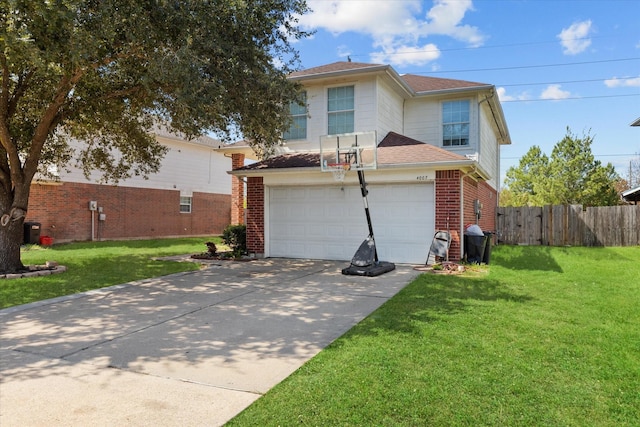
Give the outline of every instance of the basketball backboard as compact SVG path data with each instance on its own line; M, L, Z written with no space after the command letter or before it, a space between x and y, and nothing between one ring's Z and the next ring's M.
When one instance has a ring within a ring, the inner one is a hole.
M377 146L376 132L363 132L333 135L320 136L320 148L321 170L324 172L332 172L337 165L349 165L349 170L369 170L377 168Z

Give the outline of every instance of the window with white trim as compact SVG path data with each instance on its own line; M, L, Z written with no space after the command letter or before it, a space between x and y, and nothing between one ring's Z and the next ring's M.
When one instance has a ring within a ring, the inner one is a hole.
M447 147L458 146L469 146L470 114L470 100L457 100L455 101L447 101L442 103L443 142L443 146Z
M354 132L354 85L330 88L328 90L328 134L333 135Z
M180 205L179 210L180 208L180 213L191 213L192 209L192 197L190 196L181 196L180 199Z
M301 101L304 103L301 105L296 102L291 102L289 106L290 114L292 121L290 128L283 135L283 140L302 140L307 138L307 121L308 115L306 101L306 92L301 93Z

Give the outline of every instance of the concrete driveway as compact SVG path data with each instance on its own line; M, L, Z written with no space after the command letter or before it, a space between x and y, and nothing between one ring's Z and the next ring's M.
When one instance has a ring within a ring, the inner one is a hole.
M395 271L373 278L341 275L340 270L349 263L327 261L266 259L242 263L226 262L202 270L131 283L0 311L0 362L0 422L1 426L203 426L221 426L394 295L419 273L408 266L398 266Z

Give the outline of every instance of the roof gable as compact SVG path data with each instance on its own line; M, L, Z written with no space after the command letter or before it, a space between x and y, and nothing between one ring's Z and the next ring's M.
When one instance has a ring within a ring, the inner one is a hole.
M419 141L394 132L389 132L385 137L378 145L378 147L388 147L410 145L425 144L421 141Z

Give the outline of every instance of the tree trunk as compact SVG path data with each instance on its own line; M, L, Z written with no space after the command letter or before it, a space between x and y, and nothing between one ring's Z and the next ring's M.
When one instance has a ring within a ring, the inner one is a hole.
M4 226L0 226L0 257L0 274L16 273L25 269L25 268L21 261L20 248L23 241L23 231L24 217L15 220L11 220Z

